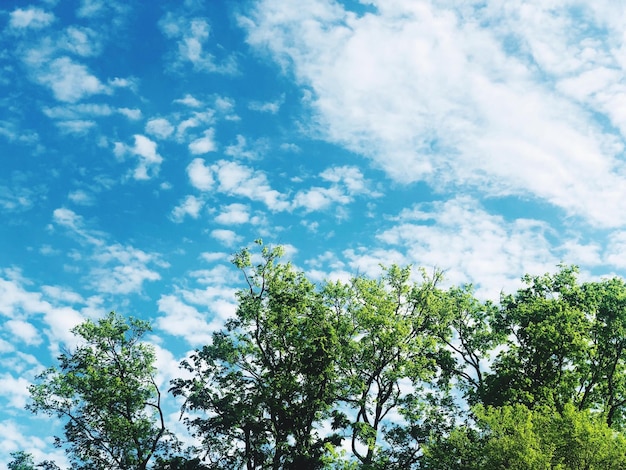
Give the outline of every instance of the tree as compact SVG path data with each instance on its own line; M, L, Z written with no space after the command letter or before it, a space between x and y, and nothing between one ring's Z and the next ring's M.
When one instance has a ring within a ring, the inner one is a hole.
M33 456L29 453L22 451L14 452L10 454L13 459L8 465L8 470L35 470L35 466Z
M435 330L435 334L446 346L440 357L441 372L456 380L456 384L470 404L476 404L485 393L485 364L489 362L490 352L505 341L505 333L494 331L493 324L498 312L498 307L490 301L482 302L475 298L473 288L470 284L460 287L453 287L442 293L439 310L440 314L438 318L439 324Z
M575 401L579 409L597 408L604 410L608 425L623 430L625 424L626 390L626 284L623 279L614 278L596 282L583 283L577 300L590 320L585 359L576 365L579 374L578 393Z
M27 407L35 413L41 412L61 418L65 421L65 439L56 438L57 445L67 444L67 450L75 468L141 470L146 469L151 459L164 450L166 431L161 404L161 394L155 382L154 351L149 345L141 342L142 338L150 328L147 322L131 318L127 321L113 312L96 322L88 320L72 329L73 333L80 338L81 344L73 351L59 355L59 368L52 367L38 376L35 384L30 387L31 402Z
M35 464L32 454L22 451L18 451L10 454L13 459L8 465L8 470L34 470L38 469L47 470L60 470L58 466L52 461L46 460L38 464Z
M438 377L438 363L442 345L432 330L437 326L439 292L436 288L440 273L429 279L425 274L422 283L410 283L411 267L402 268L392 265L381 279L375 280L358 277L345 284L340 282L326 284L325 291L326 301L332 309L339 340L337 412L343 414L351 429L351 452L364 468L389 468L393 465L406 468L416 462L419 456L427 401L435 402L436 387L430 386ZM412 429L409 435L415 438L412 442L403 430L388 419L394 413L398 413L411 423ZM394 452L393 442L399 443L400 453Z
M234 257L233 262L242 272L247 286L237 294L239 305L235 317L227 322L224 329L215 333L211 344L197 351L181 365L192 374L192 378L174 380L172 390L174 395L185 397L183 409L188 424L202 441L206 456L214 468L233 468L312 469L321 467L326 443L335 442L335 437L318 435L322 420L327 417L334 399L336 336L329 313L314 285L288 263L276 262L283 252L281 248L268 248L258 240L261 250L260 263L253 266L251 253L245 248Z
M513 468L523 470L564 470L568 469L613 470L623 469L626 464L626 438L620 433L614 432L606 423L602 415L588 410L579 410L569 402L560 412L552 407L541 406L531 409L521 404L487 407L479 405L474 408L474 423L455 428L448 436L432 442L426 448L424 469L451 470L477 470Z
M527 287L520 289L513 295L502 296L501 310L494 322L494 328L508 339L493 364L493 372L484 379L485 387L481 398L484 404L497 406L512 403L522 403L532 408L536 405L553 405L560 409L575 398L580 382L580 365L587 360L592 319L580 301L581 288L576 280L576 267L563 267L555 275L533 276L523 276Z

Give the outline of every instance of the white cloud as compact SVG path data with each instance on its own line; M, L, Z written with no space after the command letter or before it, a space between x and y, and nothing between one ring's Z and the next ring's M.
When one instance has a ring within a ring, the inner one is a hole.
M4 270L4 275L0 275L0 314L13 319L20 316L27 318L31 318L42 315L46 328L36 333L40 336L44 333L48 338L51 350L54 354L58 353L60 346L64 344L69 346L74 344L75 339L69 330L84 319L74 308L64 305L63 299L60 304L53 297L45 298L42 292L32 292L23 287L30 282L22 278L20 274ZM32 335L33 331L27 326L20 323L14 323L13 327L23 335L25 339L37 344L37 339Z
M59 42L59 47L72 53L82 57L90 57L99 55L102 49L102 42L97 32L90 28L77 26L70 26L65 30L63 35Z
M97 94L108 93L108 88L100 82L98 78L91 74L86 66L76 63L68 57L62 57L53 60L37 73L37 80L51 89L55 97L60 101L72 103L81 100L82 98Z
M299 191L294 197L293 202L293 208L303 208L308 212L322 210L326 209L335 203L346 204L350 202L351 198L346 195L337 187L326 188L318 187L314 187L303 191Z
M443 269L447 280L453 284L472 283L480 287L479 295L496 300L501 289L510 291L519 285L519 277L524 273L540 273L552 271L559 262L548 236L549 228L540 221L525 219L516 219L509 221L498 215L489 214L474 200L463 196L449 201L418 205L413 208L402 211L395 226L382 231L376 237L392 251L387 253L387 247L373 256L387 265L391 262ZM353 267L361 271L360 259L364 256L370 257L375 250L366 250L362 253L353 252L349 255Z
M53 22L55 18L53 14L46 12L40 8L34 7L30 7L25 9L18 8L11 12L9 22L10 27L18 29L23 29L27 28L38 29L44 28Z
M192 195L188 195L180 204L173 209L171 214L171 218L174 222L179 223L183 221L186 216L189 216L195 219L197 219L203 206L204 206L204 201Z
M101 246L103 243L102 239L104 235L100 232L86 229L83 217L71 210L66 208L58 208L53 211L53 222L70 230L74 233L79 236L79 238L90 244L97 246Z
M167 263L161 261L160 256L153 253L148 253L130 246L124 246L117 243L103 248L92 254L92 259L98 262L97 267L90 268L90 284L93 289L99 292L114 294L121 294L140 293L145 281L155 281L161 279L160 274L151 266L162 267L168 267Z
M171 335L183 337L190 345L197 346L208 344L211 340L211 335L215 328L212 328L206 316L201 314L195 307L185 304L177 297L173 295L163 295L157 303L159 311L165 314L157 318L156 323L157 327Z
M205 166L204 160L200 158L195 158L187 167L187 173L191 183L194 187L202 191L208 191L213 187L214 181L210 167Z
M194 112L192 116L180 122L176 127L176 137L177 141L181 143L185 141L186 135L187 130L197 127L204 124L210 124L215 121L214 116L214 112L211 110L203 112Z
M93 205L95 201L93 195L86 192L86 191L78 189L80 190L71 191L68 195L68 199L74 203L80 205L85 206L89 206Z
M108 82L109 86L116 88L128 88L134 91L136 91L138 85L136 79L132 78L126 78L114 77L113 79L109 79Z
M214 138L214 129L209 129L204 132L204 137L196 139L189 144L189 149L191 153L195 155L204 154L215 151L217 148Z
M15 187L11 188L4 186L0 186L0 210L7 212L19 212L27 210L34 206L34 195L32 191L26 188Z
M232 144L226 147L224 154L235 158L248 159L256 159L266 146L265 142L262 140L256 142L253 149L250 149L244 136L242 135L237 135L235 144Z
M196 108L200 107L203 103L191 95L190 94L186 94L183 98L174 100L174 103L177 103L182 104L189 107Z
M41 344L42 340L41 334L37 330L33 324L23 320L18 320L14 319L6 322L6 326L13 335L28 345L37 345Z
M221 252L206 252L201 254L201 258L210 263L212 263L216 261L226 261L229 259L229 255L225 253Z
M77 16L81 17L85 17L89 18L97 16L103 12L105 6L105 2L101 0L81 0L81 4L77 11Z
M342 166L340 167L332 167L323 171L320 175L324 180L332 182L332 183L341 184L345 186L349 194L353 195L355 194L372 193L372 183L366 180L359 168L351 166Z
M222 212L215 217L215 222L225 225L234 225L247 223L250 220L249 207L243 204L234 203L229 205L222 208Z
M270 210L277 211L286 210L289 205L283 194L271 188L271 187L264 172L254 170L246 166L237 163L220 160L211 166L216 179L219 183L218 190L227 194L245 197L249 199L263 202Z
M292 208L304 208L306 212L309 212L327 209L335 204L344 205L351 203L356 195L367 195L371 197L378 197L382 195L373 189L373 183L365 179L362 173L358 168L350 166L342 166L340 167L331 167L323 171L319 176L324 180L332 183L330 187L313 187L305 190L301 190L296 193L293 199ZM338 213L341 218L346 214Z
M285 100L285 96L283 94L278 100L272 101L263 102L257 101L251 101L248 106L248 108L254 111L270 113L271 114L277 114Z
M123 156L126 152L130 152L138 157L138 163L132 174L133 178L137 180L147 180L157 175L159 171L163 158L157 151L157 143L140 134L134 136L134 143L133 147L129 147L121 143L117 143L114 149L114 153L119 157Z
M174 127L167 119L163 118L155 118L148 121L145 127L145 131L146 133L161 139L166 139L172 135L174 131Z
M232 247L241 242L243 238L238 235L234 231L225 229L216 229L211 231L210 235L224 245L230 247Z
M87 133L90 129L93 129L96 125L95 121L85 120L72 120L68 121L61 121L56 123L57 126L63 134L83 135Z
M179 67L186 63L191 63L195 70L207 72L231 74L238 70L234 56L228 56L220 62L209 50L210 26L206 19L201 17L191 18L177 17L169 12L159 23L162 31L166 37L177 40L177 50L175 54L174 66Z
M626 268L626 258L623 253L626 253L626 231L619 230L609 234L606 248L605 259L607 263L620 269Z
M155 281L161 279L160 274L154 269L168 267L159 254L146 252L128 245L116 244L105 244L106 234L86 227L84 219L73 211L65 208L58 208L53 213L53 218L55 223L67 228L92 247L92 252L88 255L90 260L94 262L89 266L88 284L94 291L110 294L121 294L140 293L145 281Z
M142 118L142 113L140 109L133 108L129 108L121 107L123 108L119 108L115 111L120 114L131 120L136 121Z
M304 3L294 0L260 0L249 18L239 18L251 45L268 51L286 69L292 71L299 84L311 90L309 101L316 127L312 132L368 158L397 182L426 181L436 189L463 186L495 195L525 195L542 199L597 226L614 227L626 224L626 166L620 158L625 136L592 120L586 107L590 105L626 131L626 117L621 103L626 101L626 87L616 80L624 74L626 63L620 50L622 31L608 6L587 7L586 20L602 33L598 44L591 44L572 11L565 3L509 2L506 8L493 3L477 10L459 2L430 3L406 1L375 1L377 12L360 16L345 10L341 3L316 0ZM508 51L507 40L512 38L519 44L519 50ZM585 67L597 70L585 78ZM608 85L597 89L594 79ZM555 81L563 92L554 92Z
M31 382L21 377L16 378L9 374L6 373L0 376L0 387L1 393L8 401L8 405L17 409L23 409L25 406L29 397L28 387Z
M87 117L100 117L109 116L113 113L113 109L109 106L105 104L81 103L77 104L65 104L60 106L50 107L44 107L43 111L45 115L52 119L71 120L76 120L83 119Z

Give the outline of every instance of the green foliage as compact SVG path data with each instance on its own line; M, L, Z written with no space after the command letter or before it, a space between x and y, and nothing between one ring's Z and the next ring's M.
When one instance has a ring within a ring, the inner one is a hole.
M179 379L173 382L173 394L185 396L184 410L193 413L195 417L186 417L187 421L204 443L207 458L215 468L319 468L326 443L337 441L335 436L320 438L316 429L329 414L334 395L334 359L337 349L337 337L327 309L312 283L288 264L279 264L274 261L282 254L281 250L266 247L262 246L260 263L253 267L249 250L243 250L234 257L233 263L242 270L248 287L238 293L239 306L236 316L228 322L225 329L214 334L212 343L197 351L183 366L194 375L191 379ZM207 413L197 416L197 412Z
M512 294L502 294L499 303L477 300L472 286L439 288L440 272L414 283L410 267L390 266L379 280L358 276L346 282L328 282L318 287L292 265L280 261L283 249L267 247L258 239L258 252L242 249L231 260L244 276L245 287L237 293L238 310L211 339L181 364L188 374L172 381L171 393L184 399L183 417L202 447L177 458L168 451L159 390L154 383L154 351L140 340L150 327L139 319L126 321L113 313L96 323L88 321L72 330L82 341L75 351L59 356L60 367L46 370L32 387L30 409L65 419L65 439L75 469L108 469L199 470L209 469L466 470L518 469L523 470L626 469L626 283L619 278L579 283L576 267L561 266L557 273L522 277L525 285ZM52 462L35 465L30 454L15 453L9 470L54 469Z
M141 338L150 329L148 323L135 319L126 320L113 313L95 323L89 320L75 327L72 332L81 339L81 344L73 351L59 355L59 368L52 367L38 376L37 383L30 387L32 403L27 407L36 413L41 412L61 418L65 421L65 439L56 438L59 445L65 444L75 467L94 469L145 469L153 456L163 449L162 439L166 433L160 402L160 393L154 381L154 352L150 346L141 342Z
M523 470L561 470L572 469L603 470L622 469L626 464L626 438L608 427L602 415L585 410L580 411L572 404L566 404L561 412L549 407L541 406L532 410L521 404L498 407L484 407L480 405L474 408L475 425L457 428L444 438L433 442L427 448L424 468L447 470L484 470L513 468Z
M338 379L337 403L346 408L351 414L351 452L365 468L390 465L397 458L383 428L386 419L393 411L401 413L410 408L416 410L421 399L419 393L407 394L403 387L411 386L414 392L419 392L424 383L436 378L441 343L432 332L437 320L436 302L439 294L435 287L439 274L432 279L425 276L421 284L410 283L410 268L391 266L380 281L360 277L353 279L349 284L337 283L328 284L324 291L327 304L332 308L340 345L337 361ZM398 429L392 429L389 433L398 438ZM403 457L408 454L404 448Z
M13 460L8 464L8 470L35 470L35 466L32 454L22 451L17 452L13 452L10 454Z

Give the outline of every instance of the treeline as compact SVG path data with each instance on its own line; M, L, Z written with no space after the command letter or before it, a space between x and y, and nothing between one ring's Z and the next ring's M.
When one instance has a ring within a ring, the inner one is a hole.
M67 450L74 469L439 469L462 470L503 469L626 469L626 284L619 278L579 283L576 267L561 266L555 274L523 277L524 287L493 302L477 300L471 286L440 288L441 274L421 272L421 281L412 281L410 268L390 266L379 280L358 276L348 281L316 285L289 263L280 262L281 248L269 248L258 241L259 253L242 250L232 260L245 279L245 287L237 293L238 311L211 340L180 365L186 372L172 382L169 391L160 391L155 382L154 350L141 340L149 329L148 323L111 314L96 322L87 321L72 330L82 341L80 346L59 356L59 365L44 372L31 387L30 411L61 417L65 434L56 441ZM183 399L182 417L199 445L185 450L165 425L160 397L167 392ZM16 452L10 469L36 468L30 455Z

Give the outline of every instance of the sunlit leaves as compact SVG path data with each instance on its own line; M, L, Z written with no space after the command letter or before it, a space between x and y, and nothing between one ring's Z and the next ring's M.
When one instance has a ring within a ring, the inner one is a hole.
M151 458L161 450L165 429L160 402L160 393L153 379L155 373L153 348L140 341L149 328L148 323L135 319L126 320L113 313L97 322L87 321L74 328L72 332L81 339L81 344L74 350L59 355L59 366L44 371L30 388L32 402L28 407L33 411L57 416L65 421L65 439L58 439L59 445L68 444L67 449L75 465L81 468L110 469L145 469Z

